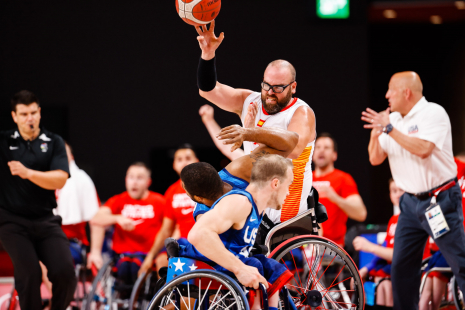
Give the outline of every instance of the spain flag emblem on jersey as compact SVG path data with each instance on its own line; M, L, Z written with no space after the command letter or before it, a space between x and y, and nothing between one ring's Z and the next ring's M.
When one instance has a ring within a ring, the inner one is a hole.
M262 127L265 122L264 120L260 119L257 124L258 127Z

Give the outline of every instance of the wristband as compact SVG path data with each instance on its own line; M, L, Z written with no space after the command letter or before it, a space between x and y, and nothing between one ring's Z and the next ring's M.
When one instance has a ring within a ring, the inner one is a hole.
M200 58L198 67L197 76L197 80L198 88L203 91L208 92L212 90L216 87L217 80L216 67L216 57L210 60L205 60Z

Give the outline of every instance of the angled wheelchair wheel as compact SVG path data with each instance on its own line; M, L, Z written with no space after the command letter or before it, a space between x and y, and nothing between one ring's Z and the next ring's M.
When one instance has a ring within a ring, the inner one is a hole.
M452 291L455 307L456 305L457 310L465 310L464 296L463 295L462 291L461 291L455 278L455 276L453 276L451 280L452 286Z
M149 273L145 273L139 276L132 290L131 295L129 301L129 310L146 310L155 292L157 281L157 272L151 272Z
M196 309L207 310L230 310L249 310L248 302L242 288L231 278L217 271L209 270L198 270L188 272L177 277L162 287L153 298L147 310L192 310Z
M292 238L282 243L268 256L283 264L294 274L294 278L286 285L288 291L297 309L352 309L363 310L365 305L363 286L357 267L348 254L339 246L326 238L310 235L305 235Z
M81 309L85 310L118 309L118 301L114 293L114 287L115 279L112 274L112 269L115 262L111 259L102 266L98 273L93 282L92 287L83 304Z

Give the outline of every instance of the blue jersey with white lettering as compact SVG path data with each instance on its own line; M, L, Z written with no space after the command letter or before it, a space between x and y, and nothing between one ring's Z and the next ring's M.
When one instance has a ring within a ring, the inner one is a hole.
M241 195L246 196L253 206L242 229L238 230L232 228L221 234L219 236L225 247L237 257L248 257L251 250L255 242L257 233L262 217L259 213L256 205L251 194L245 190L237 189L227 193L217 200L211 208L212 210L220 200L229 195ZM183 257L187 257L200 260L206 262L212 262L204 256L193 246L190 244L180 246L179 256Z
M233 190L236 189L245 189L249 184L250 183L240 178L236 177L232 175L224 168L218 173L221 179L225 182L231 185ZM204 214L210 210L210 207L206 206L207 205L197 203L194 209L193 215L195 220L196 219L198 215Z

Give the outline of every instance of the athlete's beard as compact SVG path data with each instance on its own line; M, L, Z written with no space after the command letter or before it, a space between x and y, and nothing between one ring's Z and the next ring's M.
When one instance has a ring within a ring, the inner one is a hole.
M290 89L289 89L287 94L286 95L282 100L278 100L278 98L274 95L269 95L266 93L262 92L261 96L262 104L266 112L270 115L276 114L280 112L281 110L285 108L290 101L292 96L292 93ZM267 96L276 100L276 104L272 105L267 105L266 101Z

